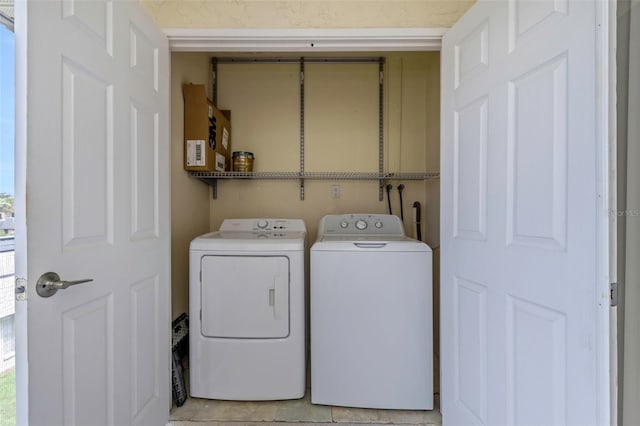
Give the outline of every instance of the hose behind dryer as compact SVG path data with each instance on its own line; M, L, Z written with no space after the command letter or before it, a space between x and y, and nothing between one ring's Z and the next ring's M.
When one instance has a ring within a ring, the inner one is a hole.
M419 202L418 201L414 201L413 206L413 221L415 225L414 232L414 237L418 240L422 241L421 228L421 206Z
M399 184L397 188L398 189L400 206L400 217L403 223L404 223L403 206L403 201L402 192L405 186L403 185L405 184Z
M388 206L388 212L391 216L392 212L392 208L391 203L390 192L393 186L391 184L387 184L386 187L387 196Z

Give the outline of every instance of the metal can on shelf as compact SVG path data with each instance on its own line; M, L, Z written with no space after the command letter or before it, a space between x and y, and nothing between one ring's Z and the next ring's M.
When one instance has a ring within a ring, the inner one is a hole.
M253 153L245 151L234 151L232 155L233 171L238 172L253 172L253 165L254 157Z

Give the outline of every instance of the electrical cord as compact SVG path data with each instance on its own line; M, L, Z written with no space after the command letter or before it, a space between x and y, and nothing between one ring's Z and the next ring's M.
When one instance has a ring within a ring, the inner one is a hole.
M416 201L413 203L414 213L415 215L414 220L416 228L416 239L420 241L422 241L421 229L421 207L420 202Z
M393 186L391 184L387 184L386 187L389 214L391 215L392 213L392 209L390 196L390 192Z

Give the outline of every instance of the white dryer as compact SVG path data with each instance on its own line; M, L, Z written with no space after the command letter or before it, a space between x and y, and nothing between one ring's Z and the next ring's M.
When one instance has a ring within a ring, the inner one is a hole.
M406 237L400 219L393 215L352 214L324 216L320 222L317 239L311 249L310 274L311 400L316 404L389 409L433 409L432 274L432 251L425 243Z
M305 392L305 257L306 227L301 219L229 219L223 221L220 230L195 238L190 245L190 334L189 338L190 380L190 394L194 397L233 400L273 400L302 398Z

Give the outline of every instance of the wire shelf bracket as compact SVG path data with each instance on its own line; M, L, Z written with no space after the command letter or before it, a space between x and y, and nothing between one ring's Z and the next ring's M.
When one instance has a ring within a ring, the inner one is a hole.
M424 173L420 172L410 173L384 173L384 71L385 57L377 57L261 57L253 58L247 57L213 57L211 61L212 95L213 102L217 105L218 85L218 64L278 63L299 63L300 69L300 121L299 172L189 172L190 176L198 179L208 184L212 189L212 197L215 201L218 196L218 179L271 180L299 180L300 201L305 199L305 180L362 181L378 181L379 185L378 192L378 200L383 202L384 188L389 181L398 180L426 181L435 179L439 179L439 173ZM306 172L305 167L305 63L320 64L350 63L377 64L379 76L378 83L378 173L340 172Z

